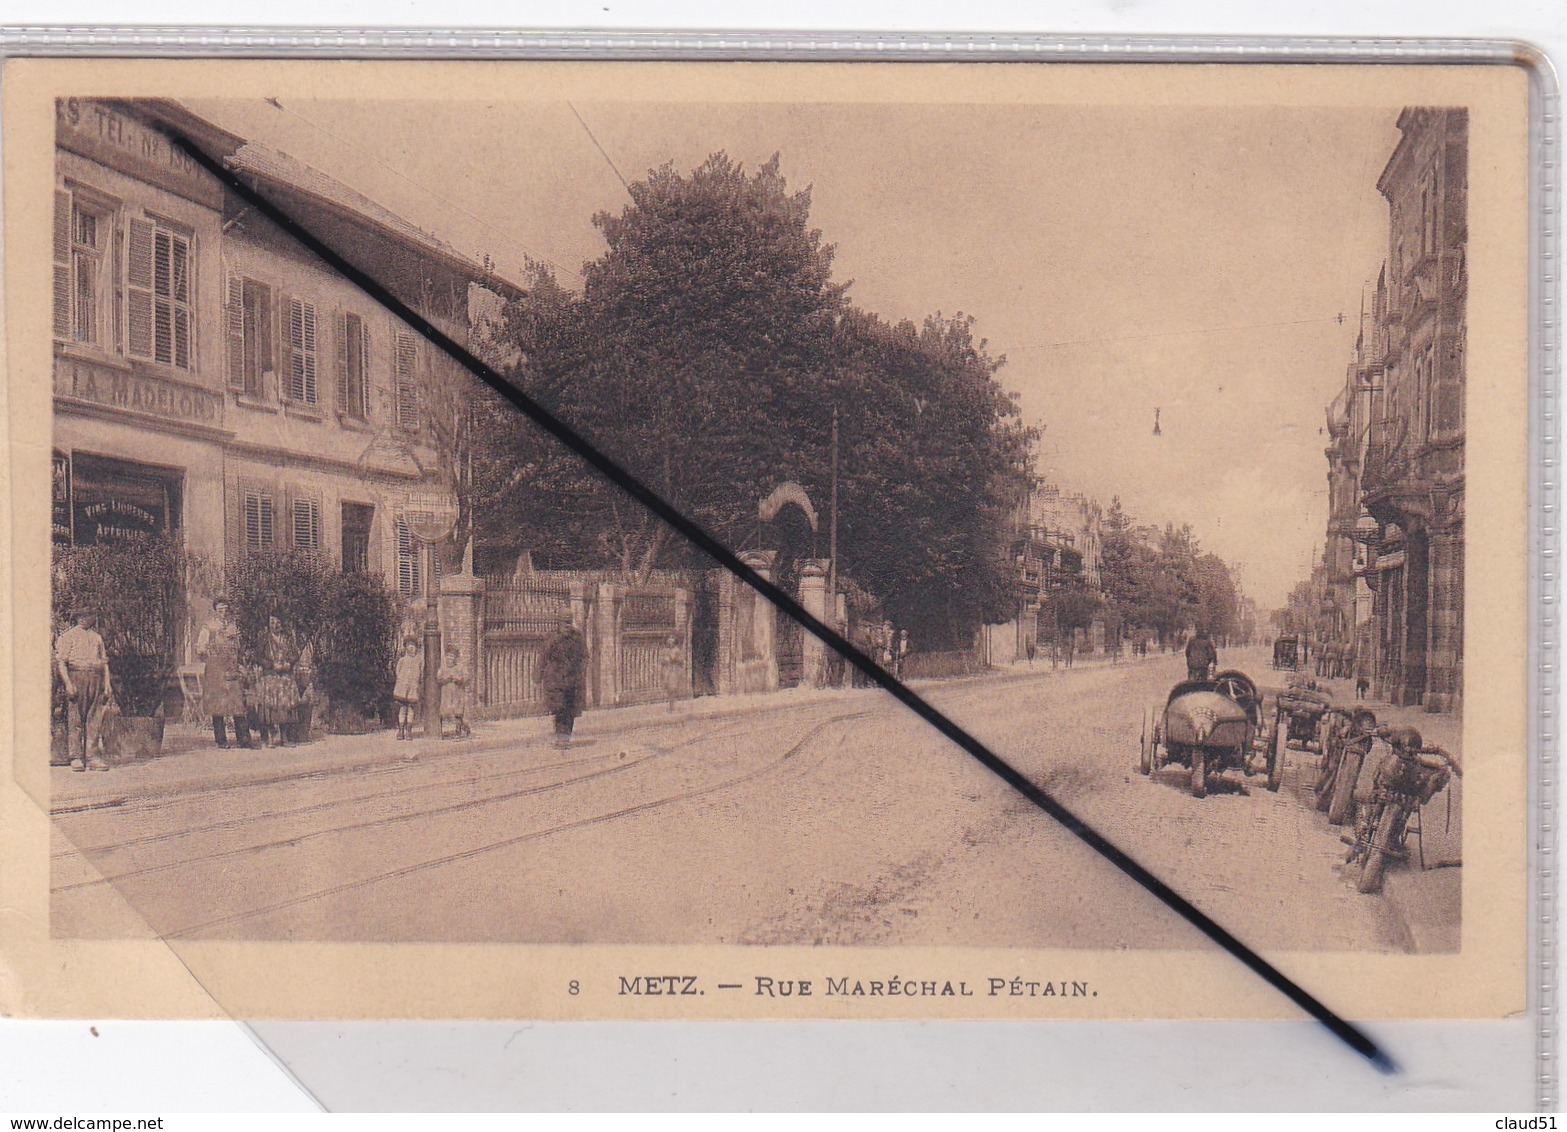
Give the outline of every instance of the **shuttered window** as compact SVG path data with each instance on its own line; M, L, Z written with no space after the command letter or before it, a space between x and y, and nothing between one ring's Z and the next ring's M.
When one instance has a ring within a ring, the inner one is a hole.
M193 260L189 238L153 219L131 219L128 228L126 293L127 353L181 369L194 369Z
M259 398L264 395L263 375L273 369L273 303L271 290L267 285L231 272L227 278L225 306L226 369L229 387L250 397Z
M339 316L337 328L337 406L339 412L359 420L367 419L369 415L369 382L368 378L369 336L368 327L360 315L345 312Z
M296 548L313 554L319 552L321 539L320 506L315 499L295 499L292 503L293 531L293 543Z
M417 353L414 335L405 331L398 331L396 335L394 364L396 425L404 430L415 430L418 426L419 398L417 384Z
M112 294L112 281L106 272L114 229L113 209L84 199L73 191L56 191L52 237L53 257L53 336L108 348L107 301Z
M400 516L396 523L398 574L397 581L399 592L406 597L417 596L422 590L421 546L413 536L407 522Z
M288 303L289 380L288 396L293 401L312 406L318 404L316 313L315 304L293 297Z
M270 494L247 492L244 497L243 515L245 547L247 553L261 553L271 550L275 543L274 518L274 499Z

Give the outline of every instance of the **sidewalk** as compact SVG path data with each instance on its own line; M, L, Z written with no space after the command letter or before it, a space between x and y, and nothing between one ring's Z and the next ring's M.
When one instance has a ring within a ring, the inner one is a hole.
M163 752L158 758L119 765L108 772L76 772L64 767L51 767L52 813L118 805L131 798L160 797L242 785L263 785L307 777L342 774L411 761L436 761L504 750L548 749L554 739L550 716L539 715L473 723L474 736L459 741L419 737L410 742L395 741L395 729L385 728L362 735L321 734L308 743L290 747L254 749L216 749L208 729L173 723L166 730ZM590 710L579 719L573 737L580 740L611 736L631 728L655 728L740 714L790 709L831 699L870 695L870 690L793 689L777 693L682 700L671 713L665 703Z
M391 728L360 735L323 734L300 746L264 749L215 748L209 729L193 725L169 724L160 757L119 765L106 773L73 771L64 767L51 767L52 813L118 806L129 800L160 797L245 785L266 785L305 777L344 774L411 761L435 761L506 750L549 749L553 736L550 717L539 715L475 723L472 738L446 741L422 738L398 743ZM633 728L650 729L749 714L796 710L804 706L837 701L846 704L874 702L884 694L877 688L799 688L777 691L678 700L672 713L664 702L587 711L578 721L574 737L584 740L614 736ZM1004 683L1051 673L1049 666L1019 665L987 670L967 677L911 680L909 686L917 690L985 682ZM1108 657L1081 661L1077 667L1110 666Z
M1399 919L1413 948L1420 953L1457 951L1460 944L1461 915L1463 804L1462 779L1453 776L1446 788L1420 811L1421 838L1411 834L1406 843L1412 857L1405 863L1389 867L1382 892ZM1416 728L1427 744L1438 746L1463 760L1461 716L1428 712L1419 706L1399 707L1377 701L1365 700L1380 724ZM1352 680L1318 679L1318 685L1331 693L1336 702L1354 703ZM1372 768L1367 767L1359 782L1357 796L1370 797Z

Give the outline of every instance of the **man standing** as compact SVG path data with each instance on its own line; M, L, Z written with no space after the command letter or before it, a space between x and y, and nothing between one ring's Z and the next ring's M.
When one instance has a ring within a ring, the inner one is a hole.
M227 748L226 720L233 719L235 743L243 749L250 743L239 661L239 629L230 616L229 605L225 599L219 598L213 602L213 617L199 632L195 655L205 663L201 687L204 709L211 719L215 744L220 748Z
M78 772L86 770L107 771L110 767L100 751L102 721L111 695L110 672L103 640L96 630L98 619L92 611L84 610L78 614L76 625L62 632L55 644L56 666L67 696L67 734L71 769Z
M1217 662L1216 649L1205 628L1200 628L1187 645L1185 653L1189 679L1194 680L1208 679L1212 674Z
M568 613L560 617L558 632L548 641L543 654L540 672L540 683L546 697L546 703L554 718L555 747L562 749L569 747L575 720L582 712L586 655L585 644Z

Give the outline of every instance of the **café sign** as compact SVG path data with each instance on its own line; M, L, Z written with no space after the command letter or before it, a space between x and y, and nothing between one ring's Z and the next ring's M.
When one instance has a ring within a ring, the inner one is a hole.
M222 187L186 154L175 148L161 131L107 105L90 99L66 98L56 100L56 139L59 146L212 208L222 208Z
M99 365L76 359L56 357L54 361L54 392L56 396L108 407L136 415L154 417L169 422L211 427L222 426L223 398L217 393L180 382Z

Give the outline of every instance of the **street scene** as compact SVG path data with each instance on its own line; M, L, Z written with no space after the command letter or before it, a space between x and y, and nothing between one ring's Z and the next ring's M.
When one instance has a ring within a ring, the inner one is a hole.
M742 105L486 107L419 103L389 141L370 136L376 106L256 100L60 100L56 113L50 705L51 933L62 938L579 944L915 945L1126 950L1200 948L1202 937L729 572L638 505L180 148L191 145L559 419L1248 945L1263 951L1455 952L1461 927L1467 113L1460 108L1220 109ZM458 153L474 135L525 140Z
M1200 936L878 691L838 690L753 698L715 713L624 710L593 719L572 751L558 755L539 725L498 728L493 740L470 750L421 744L418 759L383 759L363 740L281 765L234 751L181 778L136 766L122 783L92 778L56 802L54 930L69 935L195 939L423 940L453 942L952 944L1093 948L1198 947ZM1292 751L1280 792L1271 794L1260 777L1223 783L1204 801L1191 798L1184 773L1137 774L1138 727L1113 710L1126 694L1154 697L1182 666L1172 655L1121 668L1099 663L929 687L931 700L1233 930L1266 950L1442 948L1447 934L1434 909L1456 910L1456 869L1406 879L1390 901L1362 896L1344 879L1344 846L1312 802L1312 758ZM1456 834L1431 823L1427 855L1451 850Z

